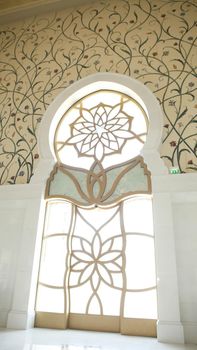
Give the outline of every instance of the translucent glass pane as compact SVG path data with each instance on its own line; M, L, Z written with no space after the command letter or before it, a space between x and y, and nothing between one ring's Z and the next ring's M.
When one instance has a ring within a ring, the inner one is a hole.
M144 191L144 192L149 190L148 189L147 176L143 174L145 173L143 167L142 169L140 164L134 168L125 173L121 178L115 189L113 193L106 202L117 199L117 198L122 196L129 192Z
M122 235L118 235L117 237L113 236L112 236L110 240L107 240L105 244L102 246L104 247L109 244L111 245L112 243L112 248L110 249L115 250L122 250Z
M120 312L121 292L120 290L117 290L109 287L101 283L101 287L99 289L99 295L101 296L101 300L103 308L103 311L104 315L119 316ZM122 283L118 283L121 285L122 285Z
M97 159L102 159L102 154L106 155L110 154L109 161L121 150L124 158L130 159L138 154L143 147L143 143L140 135L147 132L148 119L138 102L132 99L131 97L117 91L105 90L100 90L86 96L72 106L63 116L56 132L55 149L57 155L61 162L68 165L77 166L88 169L91 163L91 157L93 160L96 151L97 157L100 149L100 157ZM125 152L124 145L125 143L129 145L129 152ZM104 166L107 166L106 159L104 159Z
M104 224L111 219L116 212L117 211L117 207L115 208L107 209L95 208L90 210L86 210L80 209L79 211L86 221L93 225L96 228L94 229L98 229Z
M102 313L101 309L100 298L99 299L98 295L93 295L91 299L91 301L88 308L88 314L96 315L100 315Z
M143 289L152 287L156 285L155 276L155 264L154 245L154 241L152 237L148 237L137 235L127 235L126 238L126 271L127 285L127 289Z
M143 113L138 109L140 108L135 108L135 106L133 103L133 107L135 110L135 115L137 115L137 118L134 118L132 122L132 130L138 135L139 133L139 135L143 133L146 133L147 131L147 127L145 119Z
M44 234L46 235L58 233L68 233L70 225L71 216L72 206L70 203L63 201L59 202L55 201L57 202L48 202L45 223L45 227Z
M50 183L49 195L58 197L59 196L66 196L72 198L74 198L74 200L84 204L84 206L88 202L82 198L82 197L79 190L78 191L77 185L69 175L64 173L60 171L57 171ZM74 172L69 171L69 174L74 176L76 181L78 181L83 191L85 192L87 191L86 180L87 182L86 175L83 174L85 173L76 172L72 171Z
M114 245L115 243L114 237L120 236L121 235L120 218L119 212L117 212L117 214L109 221L108 221L107 225L103 226L103 227L100 231L100 233L102 237L103 241L105 241L110 240L110 244L112 239Z
M125 201L124 204L123 209L124 221L125 231L128 232L134 232L147 233L153 235L153 220L152 207L152 203L151 199L145 198L136 198L138 197L131 199Z
M70 148L65 148L58 152L60 158L62 163L65 164L72 166L73 166L73 163L77 164L78 167L88 169L90 168L92 163L91 159L86 157L78 158L76 150L69 147ZM75 159L75 162L72 161Z
M87 283L77 288L70 288L70 312L73 313L82 313L82 314L86 313L86 310L88 301L92 294L92 290L89 283Z
M43 240L42 255L40 269L39 281L45 284L56 286L63 286L64 282L64 277L66 264L67 248L67 236L53 236L47 238Z
M135 293L129 292L126 293L124 307L124 317L133 318L155 319L157 319L157 305L156 290L151 290L151 291Z
M71 302L71 312L79 313L102 314L102 308L105 307L107 314L114 314L118 315L120 307L120 299L121 291L114 288L122 288L123 284L122 271L122 238L121 233L118 207L114 208L104 209L97 208L89 210L82 209L78 209L76 219L75 229L72 237L71 270L69 281L70 288ZM114 305L109 304L109 296L113 297ZM110 284L113 288L109 287Z
M51 312L63 313L64 311L64 290L62 289L54 289L45 287L41 285L38 286L37 300L36 307L36 311Z
M79 210L80 215L77 213L75 229L73 236L72 245L72 249L84 249L88 252L92 254L93 250L89 248L92 243L95 247L96 242L94 242L96 233L98 230L100 240L97 239L97 245L103 245L97 248L102 250L102 254L106 252L112 244L114 250L117 245L121 243L119 237L115 238L113 237L121 235L121 230L120 226L119 213L116 208L110 209L101 209L97 208L89 210ZM81 241L76 239L75 237L80 237ZM83 247L80 245L83 244Z
M78 236L83 238L84 236L87 240L91 240L95 231L94 230L91 226L87 224L87 223L84 219L84 218L77 215L75 225L75 229L73 237Z

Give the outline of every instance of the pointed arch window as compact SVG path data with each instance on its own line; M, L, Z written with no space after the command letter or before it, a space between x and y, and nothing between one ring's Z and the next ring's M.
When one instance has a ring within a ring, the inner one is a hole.
M154 239L152 219L151 186L151 175L140 153L146 140L149 122L146 112L138 101L127 94L115 90L101 89L84 96L65 111L56 128L54 139L54 150L57 161L46 185L45 197L47 202L36 306L36 325L41 327L70 328L115 331L125 334L146 335L155 336L157 316L154 247Z

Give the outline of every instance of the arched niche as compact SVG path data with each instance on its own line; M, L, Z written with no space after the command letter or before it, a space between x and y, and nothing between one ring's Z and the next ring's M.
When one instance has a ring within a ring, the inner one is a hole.
M141 152L141 154L148 168L151 172L153 201L153 210L155 241L156 268L157 274L158 316L157 333L157 337L159 341L182 343L184 342L183 328L180 319L179 294L178 290L174 236L171 202L170 193L164 192L160 180L158 183L158 178L166 177L168 172L161 159L159 153L161 141L163 121L162 111L155 96L148 88L138 81L126 76L112 73L98 73L82 79L73 84L56 97L47 110L44 116L39 130L38 141L40 160L30 185L38 185L41 190L40 197L42 198L45 187L46 181L50 174L56 161L53 148L53 141L56 128L62 116L74 103L87 94L100 89L109 88L122 92L132 97L141 104L146 112L149 119L149 128L146 142ZM33 271L32 273L33 277L29 275L29 292L24 291L28 296L28 301L25 314L18 328L26 328L33 324L34 315L32 311L35 303L35 293L37 280L40 242L42 236L38 234L37 241L34 247L34 261L32 261ZM13 310L11 310L8 319L8 327L13 328L21 317L21 312L17 313L13 304ZM20 285L15 288L14 297L23 293Z

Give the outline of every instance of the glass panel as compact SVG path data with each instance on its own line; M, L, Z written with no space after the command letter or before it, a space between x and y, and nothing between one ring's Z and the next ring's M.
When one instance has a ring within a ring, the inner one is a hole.
M111 196L106 202L110 201L109 202L122 196L129 192L148 191L147 177L144 173L144 169L139 165L124 174L118 183L115 190Z
M148 119L144 111L137 101L126 95L117 91L105 90L100 90L86 96L72 106L65 114L60 122L56 131L55 142L55 150L58 160L67 165L78 166L84 168L89 169L92 161L96 158L99 159L105 158L103 163L104 167L109 166L111 162L123 162L123 158L119 161L116 157L117 153L122 153L126 161L138 155L144 143L144 136L142 140L142 135L147 134ZM124 145L129 144L129 152L125 152Z
M103 250L105 243L107 246L109 241L110 243L111 244L115 244L115 238L118 237L116 238L121 237L119 236L123 234L121 233L120 220L120 214L118 210L116 213L116 215L112 215L110 221L108 221L107 225L103 226L101 230L100 229L100 233L103 238ZM116 209L117 211L117 206ZM119 248L121 248L120 246Z
M155 286L156 282L155 277L155 266L154 245L154 241L152 237L147 237L138 235L127 235L126 242L126 267L127 285L127 289L142 289L149 288Z
M124 221L125 231L128 232L135 232L146 233L152 235L153 235L153 222L152 207L152 203L151 199L147 198L141 198L138 197L124 201L123 209Z
M75 201L81 202L85 205L88 202L82 197L81 193L78 188L77 185L81 185L80 186L82 190L86 195L87 188L86 184L87 178L87 174L84 174L84 172L77 171L71 170L66 169L71 176L73 176L73 178L64 173L59 170L57 172L54 176L50 183L49 194L49 196L62 196L62 195L72 199Z
M96 208L88 210L82 209L78 209L78 212L82 215L84 219L95 227L95 229L99 229L102 225L106 224L106 222L110 220L117 211L117 207L113 208L107 209L97 208Z
M69 280L70 287L76 287L70 289L71 299L71 310L78 313L85 312L92 314L102 314L104 305L106 310L107 314L111 314L114 308L116 314L118 314L120 306L120 296L121 292L116 290L117 288L121 289L123 285L122 268L122 239L119 216L119 207L114 208L104 209L97 208L89 210L77 209L76 224L72 238L71 269ZM112 307L108 305L110 295L116 300L116 304ZM77 294L80 299L79 304L76 300Z
M76 215L75 230L75 235L73 236L82 238L84 237L88 240L92 239L92 236L94 233L95 232L93 228L84 221L83 217L79 216L81 215Z
M78 313L85 314L86 312L87 304L92 294L92 290L90 285L91 284L87 283L77 288L70 288L70 313Z
M124 317L133 318L155 319L157 319L157 307L156 290L149 290L151 291L143 292L127 292L125 296L124 311Z
M101 284L99 291L103 308L103 314L105 315L118 316L120 315L120 311L121 293L122 295L121 290L117 290L109 287L102 283ZM119 276L120 281L119 282L120 288L122 285L122 276Z
M45 223L45 227L44 234L45 236L50 234L63 233L67 233L69 232L71 216L72 209L72 205L69 203L65 201L63 201L59 202L56 201L52 202L48 202L47 207Z
M63 236L52 236L44 239L43 243L42 252L42 256L40 268L39 282L50 285L55 286L62 286L63 288L66 262L67 250L67 237Z
M138 193L142 192L149 193L148 182L150 178L149 171L146 175L146 166L139 155L146 139L148 124L148 119L142 107L131 97L116 91L102 90L86 96L76 103L64 114L57 127L55 138L55 153L59 162L54 169L51 177L49 194L55 196L62 195L75 205L75 216L73 217L72 205L65 201L49 202L47 210L40 270L40 282L50 285L63 287L59 289L52 289L39 285L37 307L40 311L63 312L64 304L64 289L69 292L67 303L71 313L119 316L121 312L122 293L126 291L124 309L124 317L137 317L150 318L156 316L156 291L133 293L128 289L143 289L153 287L155 283L154 249L152 215L152 205L150 200L145 198L126 199L121 212L122 205L117 205L120 200L134 192ZM69 246L69 265L66 278L65 273L67 258L67 246ZM112 203L117 204L115 208L109 208ZM147 238L139 233L149 234ZM88 210L83 208L89 204ZM61 161L61 168L57 167Z
M39 285L38 288L37 296L37 300L36 311L49 312L51 312L64 313L64 290L62 289L55 289L44 287L46 286Z
M89 169L92 163L91 159L87 157L78 158L77 155L76 150L71 148L66 149L64 148L59 151L58 150L59 158L60 158L62 163L65 164L69 165L73 165L74 162L73 161L75 158L75 165L76 163L78 167L86 169Z

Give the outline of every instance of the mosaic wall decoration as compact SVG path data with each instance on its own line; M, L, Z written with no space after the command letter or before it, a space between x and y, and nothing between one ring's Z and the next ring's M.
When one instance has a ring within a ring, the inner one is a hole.
M197 7L196 0L185 1L181 0L105 0L78 8L66 10L34 17L18 22L0 26L0 184L29 183L39 160L39 151L37 145L37 134L41 120L47 107L60 92L74 82L84 77L97 72L115 72L127 75L139 80L153 92L161 105L164 114L163 137L163 143L161 149L161 156L168 167L179 166L181 173L197 171L197 103L195 99L196 85L196 73L195 69L197 53L196 47L197 27L196 29Z

